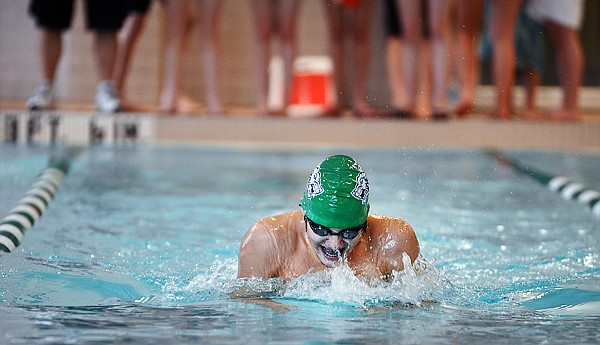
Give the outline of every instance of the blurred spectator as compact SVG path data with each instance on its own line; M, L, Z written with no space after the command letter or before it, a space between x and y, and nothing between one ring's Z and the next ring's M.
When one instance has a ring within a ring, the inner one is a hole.
M479 61L477 49L481 29L481 25L483 14L483 0L455 0L456 12L456 37L457 51L455 57L457 61L456 65L458 81L460 86L458 100L453 111L459 118L473 112L475 101L475 93L479 78Z
M536 112L536 98L537 90L540 84L544 67L544 30L543 26L537 23L528 16L525 10L527 4L523 2L518 10L513 37L513 42L516 57L515 68L518 76L520 74L525 93L525 108L520 116L525 119L534 119L537 117ZM489 59L492 54L493 47L490 44L489 29L487 24L484 29L484 33L482 43L482 59ZM513 113L512 96L511 92L508 100L509 104L501 107L510 109ZM494 10L489 6L485 6L486 19L491 15L490 10ZM515 71L510 72L515 74Z
M55 102L53 88L57 67L62 54L62 33L70 28L74 9L74 0L31 0L29 10L36 22L38 33L38 51L40 58L42 81L36 90L34 96L29 99L27 103L28 108L34 110L40 110L52 108ZM111 81L117 46L116 36L127 13L127 4L121 0L87 0L85 4L86 10L87 28L94 31L94 51L96 56L99 80L95 97L95 105L98 110L107 113L113 113L119 111L120 105L118 94Z
M417 97L417 84L418 76L421 71L418 67L422 59L421 51L425 37L422 21L427 21L426 26L429 30L431 37L432 94L431 100L432 110L432 119L437 120L448 119L448 54L446 45L448 30L448 20L449 4L447 0L397 0L397 6L400 11L400 16L402 24L404 42L402 52L404 81L409 106L407 110L407 117L415 117Z
M580 120L579 103L579 89L582 83L584 64L584 56L579 37L579 30L583 21L584 0L531 0L528 4L527 13L535 20L545 25L547 33L556 55L556 62L562 88L564 93L561 108L551 115L549 119L560 120Z
M407 101L404 97L406 93L403 81L401 59L402 37L402 32L395 0L384 0L383 6L384 26L386 38L386 61L388 78L391 94L391 102L393 109L393 116L402 117L404 109L408 109Z
M255 25L255 43L254 47L255 65L257 89L257 114L264 115L269 113L276 114L283 114L286 109L268 109L268 68L270 56L270 46L272 34L278 33L280 44L281 53L283 57L284 67L284 85L285 89L283 93L286 98L285 104L288 105L289 94L293 65L296 54L296 24L300 0L251 0L251 8Z
M370 56L371 43L370 38L370 29L373 10L375 4L375 0L325 0L324 4L329 27L331 54L334 64L334 77L337 93L338 103L343 94L344 86L346 81L344 72L345 62L348 58L353 59L353 72L351 102L354 115L361 117L370 117L375 114L367 102L367 96ZM352 52L349 57L344 54L344 31L345 27L344 16L347 12L350 22L348 28L353 41Z
M525 119L537 119L536 101L537 91L540 85L544 68L544 30L543 26L533 20L525 11L526 5L522 5L518 15L516 28L515 39L517 59L516 64L517 71L521 78L525 91L525 108L520 116Z
M199 110L197 104L189 101L182 93L180 89L181 69L187 41L193 22L193 10L187 0L166 0L164 3L167 16L168 27L164 61L164 77L160 100L160 110L167 113L180 112L195 112ZM199 18L200 31L203 39L203 46L201 54L206 95L206 104L210 114L219 114L223 112L218 92L217 73L217 37L218 19L223 1L215 0L195 0Z
M396 0L385 0L383 4L384 27L386 36L386 60L388 75L388 80L392 97L391 104L393 109L391 113L392 117L410 119L415 118L425 118L430 111L431 77L431 65L429 57L431 52L429 31L423 21L424 39L420 48L421 55L420 64L417 68L422 72L418 73L417 90L417 99L415 102L414 113L409 106L407 92L405 88L402 70L402 54L403 34L399 16L400 11L397 7Z
M512 88L515 77L515 50L514 37L516 20L523 0L492 0L492 8L490 22L490 29L493 59L492 60L492 76L496 91L496 98L493 116L497 119L503 120L512 118L513 112L511 105L512 95Z
M142 110L138 107L133 105L126 101L125 92L125 83L129 70L131 57L137 43L140 34L144 28L147 14L151 0L127 0L129 6L129 12L125 20L122 29L118 32L117 41L118 46L113 74L113 82L118 93L121 99L122 109L131 111Z

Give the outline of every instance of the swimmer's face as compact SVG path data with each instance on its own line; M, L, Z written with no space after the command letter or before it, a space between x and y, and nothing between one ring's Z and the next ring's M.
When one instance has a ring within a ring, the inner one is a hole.
M340 229L328 228L313 222L305 216L306 229L309 240L313 246L320 261L327 267L334 267L343 261L348 254L360 240L360 236L366 226L366 223L358 227L347 229Z

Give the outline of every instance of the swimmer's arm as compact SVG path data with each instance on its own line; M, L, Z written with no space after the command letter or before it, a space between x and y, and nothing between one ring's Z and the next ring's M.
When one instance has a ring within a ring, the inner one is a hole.
M297 306L289 305L274 301L268 298L237 298L236 300L244 302L252 303L258 305L270 308L276 311L282 312L286 312L288 311L297 309Z
M230 299L246 303L250 303L270 308L277 311L288 311L297 308L294 306L285 304L272 300L271 298L276 296L279 292L285 288L285 281L282 279L278 281L271 281L271 283L266 285L258 283L255 278L242 279L244 278L238 280L239 288L230 293Z
M255 277L265 279L276 277L278 265L274 251L277 247L274 242L274 237L270 234L269 229L259 222L256 222L248 231L242 240L240 247L238 259L238 278L246 278Z
M407 223L399 219L389 226L396 230L392 234L392 236L387 238L381 243L378 255L378 266L383 275L384 279L389 279L393 271L400 271L404 269L404 265L402 259L404 252L411 258L411 262L415 261L419 254L420 249L418 240L412 227Z
M275 278L279 276L279 256L277 250L280 246L278 246L277 239L273 233L273 224L261 220L252 226L241 241L238 262L238 278L256 278L265 279ZM297 307L281 303L273 300L265 296L265 291L259 291L251 290L248 287L239 289L232 294L233 299L244 302L256 304L282 312L297 309ZM285 280L282 286L275 287L275 289L283 289L285 285Z
M276 248L272 243L268 232L268 228L263 227L259 222L252 227L245 235L240 246L238 265L238 278L256 278L267 279L275 277L277 272L277 266L272 253L273 249ZM250 290L249 286L244 288L239 289L232 294L233 299L241 302L254 304L270 308L276 311L283 312L297 308L295 306L287 305L273 300L267 297L263 297L266 291L256 291Z

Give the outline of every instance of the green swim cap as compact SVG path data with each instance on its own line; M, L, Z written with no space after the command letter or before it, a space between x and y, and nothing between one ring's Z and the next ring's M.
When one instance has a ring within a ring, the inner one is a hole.
M306 216L316 223L330 228L343 229L355 227L364 223L367 219L370 206L368 201L369 191L369 186L367 177L361 166L351 157L344 155L335 155L328 158L315 168L308 180L305 192L301 201L301 205Z

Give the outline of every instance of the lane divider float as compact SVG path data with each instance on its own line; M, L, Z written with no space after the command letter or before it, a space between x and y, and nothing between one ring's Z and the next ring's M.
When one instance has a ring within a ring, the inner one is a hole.
M25 195L9 213L9 214L0 221L0 252L12 252L21 242L26 230L32 227L36 221L40 218L52 200L60 184L69 170L70 164L73 157L80 152L80 149L70 149L63 157L51 159L48 167L41 172L31 187L25 194Z
M589 188L580 183L574 181L566 177L560 176L553 176L546 173L521 164L516 161L509 158L501 152L496 150L487 150L488 154L496 159L503 164L509 166L518 172L529 177L546 186L552 191L560 195L567 200L574 200L589 207L592 212L600 219L600 192Z

